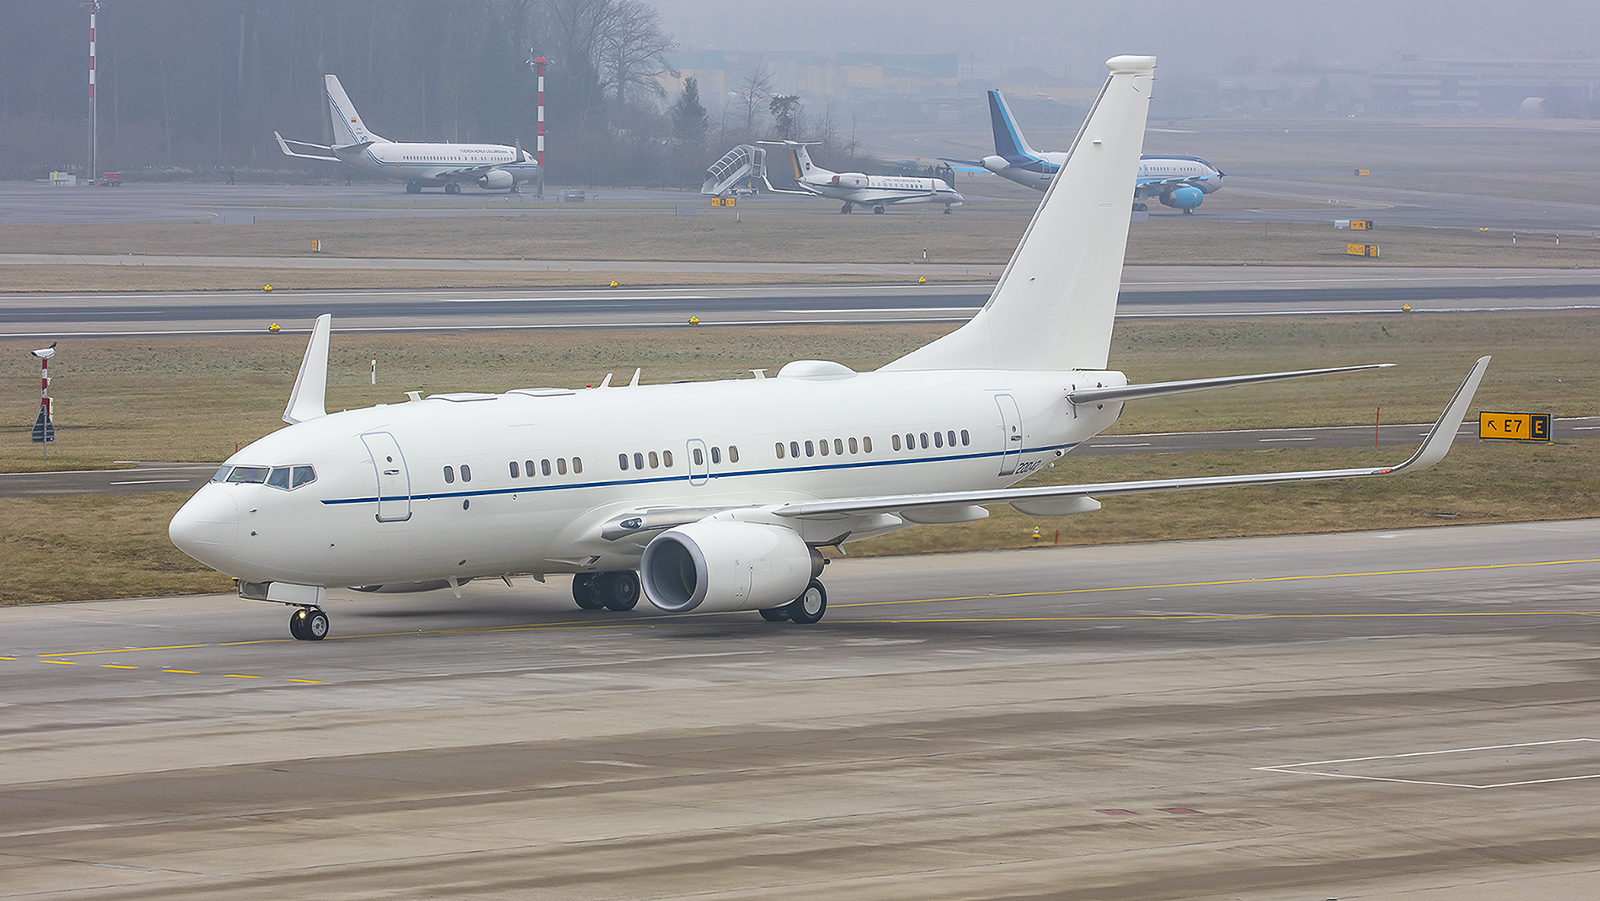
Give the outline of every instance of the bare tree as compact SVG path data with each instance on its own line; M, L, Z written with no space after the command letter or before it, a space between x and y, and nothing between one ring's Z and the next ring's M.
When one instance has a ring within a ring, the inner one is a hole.
M763 110L767 108L772 91L772 74L770 68L759 57L754 66L739 83L736 94L745 108L744 135L747 139L756 137L756 124L758 110Z
M609 89L619 105L625 105L636 89L656 100L666 99L666 91L657 77L666 73L674 77L679 74L665 61L665 55L677 47L672 38L662 32L659 15L654 8L639 0L596 0L610 7L601 38L601 68L604 72L604 85Z

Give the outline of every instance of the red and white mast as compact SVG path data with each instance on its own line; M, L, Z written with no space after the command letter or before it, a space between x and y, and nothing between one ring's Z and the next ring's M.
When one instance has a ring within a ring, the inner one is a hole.
M545 115L545 67L547 60L543 57L539 57L534 60L537 71L537 124L536 147L536 163L542 172L545 164L545 136L546 132Z
M98 181L99 171L97 167L97 129L95 92L96 82L96 18L100 5L98 0L87 0L86 4L89 10L89 61L88 80L90 111L89 122L90 132L89 163L87 177L92 182Z

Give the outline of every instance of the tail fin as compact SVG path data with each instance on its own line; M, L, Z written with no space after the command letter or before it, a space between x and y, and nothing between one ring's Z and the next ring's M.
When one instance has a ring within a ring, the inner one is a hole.
M1130 219L1130 212L1155 66L1155 57L1120 56L1106 62L1111 73L1021 241L984 308L960 329L883 367L888 370L975 369L1028 370L1098 370L1106 367Z
M1022 159L1035 159L1039 156L1028 144L1025 138L1017 127L1010 110L1000 90L989 90L988 95L996 154L1010 161Z
M324 79L333 127L333 146L337 146L387 140L368 130L335 75L327 74Z
M806 149L808 145L804 143L792 142L786 142L791 151L794 167L794 174L796 181L803 181L808 177L829 172L813 164Z

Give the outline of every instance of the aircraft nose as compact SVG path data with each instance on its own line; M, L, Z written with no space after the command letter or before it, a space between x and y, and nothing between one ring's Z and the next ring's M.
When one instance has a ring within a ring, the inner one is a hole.
M219 486L207 485L194 495L176 514L169 525L169 537L176 547L199 562L225 572L233 556L237 540L240 518L237 504L229 491Z

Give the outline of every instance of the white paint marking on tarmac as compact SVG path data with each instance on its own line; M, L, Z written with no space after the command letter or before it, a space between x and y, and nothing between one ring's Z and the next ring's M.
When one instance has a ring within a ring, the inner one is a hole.
M1328 760L1291 764L1257 767L1253 770L1323 777L1475 789L1487 789L1595 779L1600 779L1600 773L1591 773L1569 776L1484 784L1421 780L1327 772L1303 769L1308 767L1387 760L1398 760L1439 755L1594 742L1600 742L1600 739L1584 738L1565 739L1485 746Z
M1277 438L1263 438L1257 440L1264 443L1275 442L1315 441L1315 437L1281 437Z
M127 481L115 481L108 483L112 485L135 485L165 483L186 483L194 480L185 478L186 479L162 479Z

